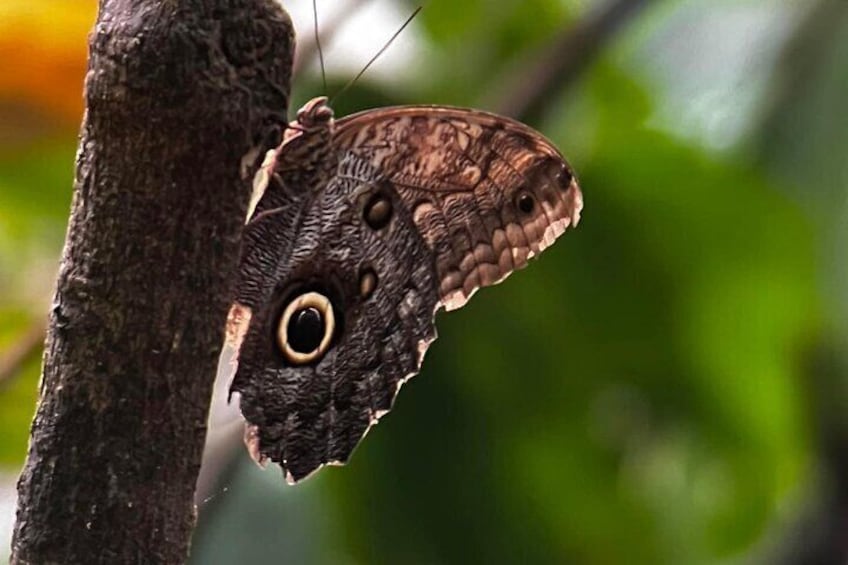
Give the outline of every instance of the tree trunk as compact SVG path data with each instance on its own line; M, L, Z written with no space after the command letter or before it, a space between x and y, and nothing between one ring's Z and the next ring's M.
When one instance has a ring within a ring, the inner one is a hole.
M97 23L90 39L90 61L85 85L87 108L80 139L71 216L49 323L39 404L32 428L28 458L18 485L19 497L12 563L181 562L186 559L195 517L193 495L203 447L212 387L238 262L241 231L250 194L252 171L286 118L293 51L293 32L288 16L273 0L101 0Z

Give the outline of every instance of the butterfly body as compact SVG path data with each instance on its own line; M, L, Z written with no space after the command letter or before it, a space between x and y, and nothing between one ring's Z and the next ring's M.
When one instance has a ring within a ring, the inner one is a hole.
M258 197L246 227L240 283L230 322L240 346L238 366L231 390L240 393L242 411L248 423L247 444L255 459L280 462L290 483L303 478L324 464L343 463L372 424L390 409L401 383L419 371L424 353L435 337L434 313L439 309L460 308L479 287L497 283L553 242L568 226L578 223L583 198L569 167L551 143L523 124L481 112L443 107L399 107L369 111L335 121L325 99L318 98L305 105L258 175Z

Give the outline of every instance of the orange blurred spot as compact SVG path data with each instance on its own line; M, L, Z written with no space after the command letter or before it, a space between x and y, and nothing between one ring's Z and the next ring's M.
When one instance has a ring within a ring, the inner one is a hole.
M95 20L97 6L95 0L39 0L34 2L0 1L0 60L2 64L0 71L0 103L15 107L28 106L51 119L60 120L62 126L78 126L83 108L83 81L86 68L87 38Z

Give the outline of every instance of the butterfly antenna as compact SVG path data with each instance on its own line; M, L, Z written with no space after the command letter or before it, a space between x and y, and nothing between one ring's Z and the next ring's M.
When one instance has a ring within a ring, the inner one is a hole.
M317 8L317 0L313 0L313 11L314 35L320 63L323 86L323 91L327 93L327 84L324 63L323 53L320 41L319 32Z
M338 97L352 86L368 69L388 48L392 43L417 15L422 10L423 6L418 6L402 25L391 37L383 47L374 55L357 75L352 79L338 92L333 96L329 103L330 106Z

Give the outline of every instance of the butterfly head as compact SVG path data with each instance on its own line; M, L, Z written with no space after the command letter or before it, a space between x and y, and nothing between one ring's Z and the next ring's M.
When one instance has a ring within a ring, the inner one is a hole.
M297 113L297 119L289 124L284 134L282 143L274 151L274 159L271 172L280 173L285 183L291 186L325 186L339 162L332 147L332 140L334 129L333 111L328 105L326 96L310 99Z
M309 130L319 128L329 127L332 123L334 115L333 110L329 107L327 97L321 96L312 99L297 111L297 124L301 127Z

